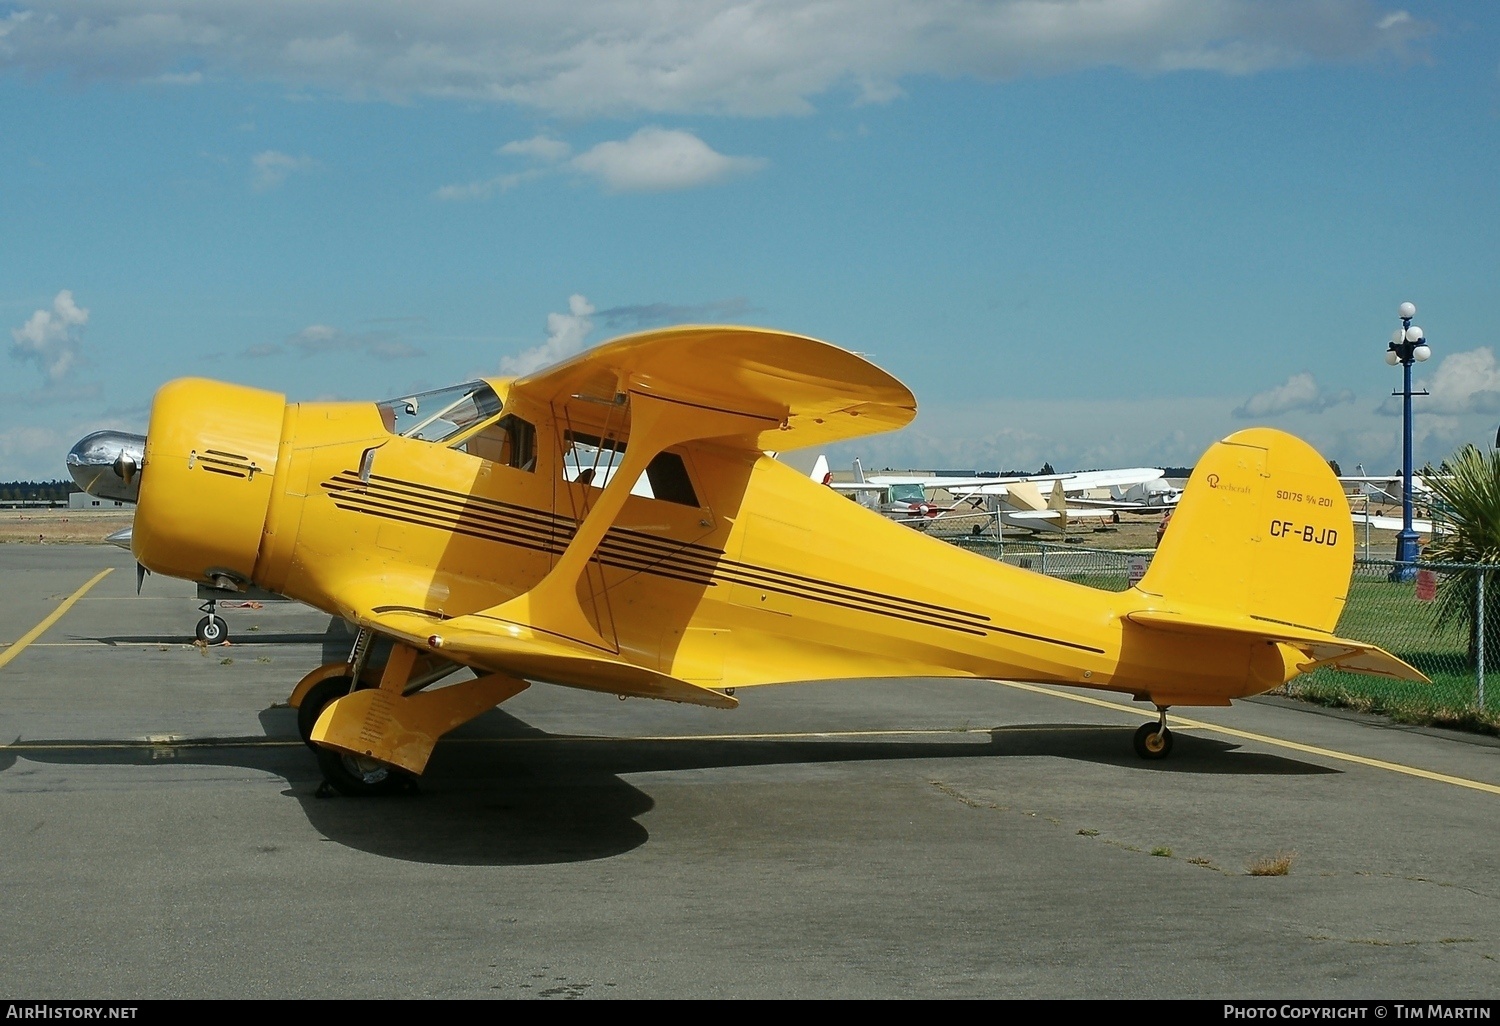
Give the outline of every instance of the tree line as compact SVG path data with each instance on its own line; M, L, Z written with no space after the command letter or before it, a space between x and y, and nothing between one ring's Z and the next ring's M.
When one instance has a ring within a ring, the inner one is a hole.
M0 482L0 501L51 501L66 502L70 493L77 490L77 486L71 481L55 480L42 482L34 481L20 481Z

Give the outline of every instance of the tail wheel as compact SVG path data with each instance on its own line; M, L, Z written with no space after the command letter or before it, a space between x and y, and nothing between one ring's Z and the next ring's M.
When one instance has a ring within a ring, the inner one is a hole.
M375 796L390 794L405 788L411 779L408 773L377 760L333 750L313 743L310 736L323 709L332 701L350 693L350 676L340 675L320 682L308 691L298 708L298 730L303 740L313 751L326 782L341 794L352 797Z
M1156 722L1148 722L1136 730L1133 741L1137 755L1146 760L1156 760L1165 758L1171 752L1173 745L1173 734L1168 728Z

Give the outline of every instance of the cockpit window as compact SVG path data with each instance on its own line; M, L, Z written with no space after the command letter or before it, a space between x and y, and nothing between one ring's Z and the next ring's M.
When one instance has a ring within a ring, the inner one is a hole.
M569 431L565 437L566 443L562 471L565 480L604 489L623 458L625 443L616 440ZM631 488L631 494L694 507L699 503L682 457L677 453L662 451L656 455Z
M377 404L387 429L400 436L440 442L466 431L478 423L499 413L501 406L500 400L489 385L480 380L464 384L387 400Z
M536 462L535 429L531 423L510 413L495 422L486 426L453 445L454 448L493 463L527 471L534 471Z

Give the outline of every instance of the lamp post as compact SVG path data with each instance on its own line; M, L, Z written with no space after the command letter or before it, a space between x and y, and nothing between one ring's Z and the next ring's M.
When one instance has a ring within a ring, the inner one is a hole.
M1386 354L1386 362L1393 366L1399 363L1403 368L1403 389L1392 394L1403 396L1403 475L1402 486L1403 526L1397 537L1395 560L1397 564L1389 576L1392 581L1408 582L1415 577L1418 552L1418 537L1413 527L1412 485L1413 481L1413 442L1412 395L1427 395L1427 391L1413 392L1411 375L1413 362L1423 362L1430 358L1431 352L1421 328L1411 324L1416 312L1414 304L1404 301L1397 310L1403 326L1392 334Z

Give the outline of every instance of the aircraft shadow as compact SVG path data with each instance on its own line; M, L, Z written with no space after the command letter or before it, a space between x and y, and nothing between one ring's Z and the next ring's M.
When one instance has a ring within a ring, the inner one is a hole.
M229 644L210 646L214 648L262 645L315 644L325 644L325 635L314 633L279 633L274 631L256 632L241 631L232 634ZM71 640L97 642L106 646L159 644L166 645L193 645L195 640L191 633L179 635L152 634L148 635L70 635ZM334 659L342 658L349 648L346 644Z
M1067 724L995 727L984 742L929 741L906 738L851 740L793 738L619 739L547 734L496 708L440 742L415 794L377 799L319 798L321 778L311 754L297 737L293 710L273 707L260 713L264 736L154 744L142 741L19 741L0 750L0 774L11 768L19 758L50 764L143 766L169 759L175 764L233 766L282 776L290 785L283 794L300 802L309 822L330 840L377 855L430 865L532 865L590 861L622 854L644 844L650 836L637 819L656 805L654 799L622 778L630 774L776 765L1049 756L1098 763L1141 772L1297 775L1339 772L1275 755L1242 751L1218 739L1178 734L1172 757L1159 763L1144 763L1132 753L1129 728Z
M349 654L354 638L340 618L330 616L328 625L321 634L305 630L294 632L278 631L270 624L254 631L231 625L228 647L247 645L320 645L321 663L344 660ZM93 641L110 646L143 644L192 645L196 639L189 633L168 635L159 634L105 635L72 634L69 639L76 641ZM371 657L377 665L386 658L390 647L389 639L380 638L371 649Z

